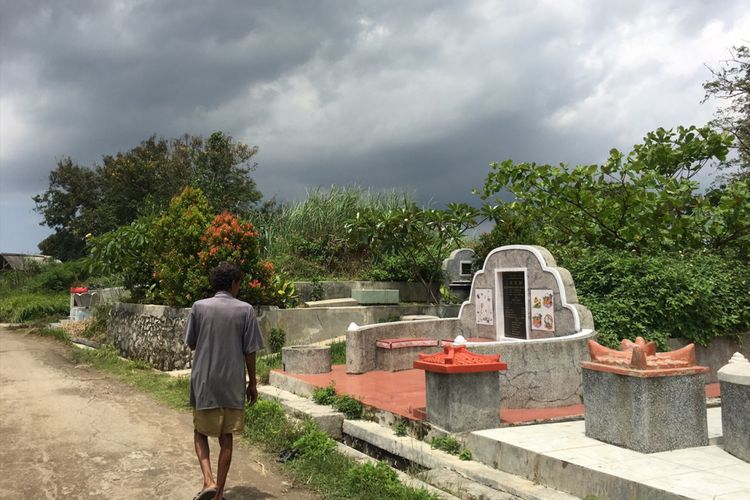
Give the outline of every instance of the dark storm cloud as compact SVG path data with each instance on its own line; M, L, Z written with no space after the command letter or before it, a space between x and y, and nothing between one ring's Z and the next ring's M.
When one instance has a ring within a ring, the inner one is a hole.
M309 187L356 183L367 187L403 190L423 202L478 201L470 189L481 186L490 162L511 158L520 161L584 163L602 161L610 147L628 148L653 127L706 122L712 108L700 105L702 81L709 76L703 64L719 60L750 31L750 16L739 0L722 3L671 0L630 2L569 1L494 2L490 1L298 1L252 2L120 1L85 0L22 2L3 0L0 4L0 162L3 205L0 221L0 248L30 250L37 241L9 242L7 235L17 220L30 221L31 195L43 190L57 157L68 155L83 165L91 165L103 155L128 150L153 134L169 137L222 130L260 149L255 177L264 194L282 199L302 196Z

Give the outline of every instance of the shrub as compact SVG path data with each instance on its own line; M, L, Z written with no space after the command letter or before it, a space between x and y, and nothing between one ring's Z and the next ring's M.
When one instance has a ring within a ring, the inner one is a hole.
M324 387L318 387L313 390L312 397L313 401L318 404L323 405L332 405L336 397L336 392L334 383L332 382L330 386Z
M461 443L457 439L449 435L444 436L439 436L433 437L430 443L432 448L441 450L453 455L457 455L461 452L462 448Z
M347 418L352 419L357 419L361 418L363 410L362 404L357 400L348 395L340 395L335 398L332 405L337 411L344 413Z
M71 261L60 264L50 264L44 265L35 280L38 289L49 291L68 291L70 287L84 282L90 275L88 265L84 260L78 260L76 261Z
M346 473L350 491L357 495L353 498L372 500L413 500L432 499L437 498L425 490L407 487L401 484L395 471L385 462L380 461L375 464L367 462L354 466Z
M565 265L574 277L580 302L592 310L600 342L615 347L622 338L634 339L637 335L655 341L664 348L669 337L683 337L704 345L716 336L750 332L750 304L747 300L747 291L750 286L750 268L731 258L704 254L690 256L652 255L637 256L626 252L600 251L581 255L574 259L566 259Z
M317 425L310 421L304 423L304 433L293 443L292 448L297 452L299 457L316 461L324 461L336 448L336 442L332 439L324 432L318 429Z
M285 344L286 340L286 334L284 330L280 328L272 328L269 333L268 343L270 349L272 353L280 353Z

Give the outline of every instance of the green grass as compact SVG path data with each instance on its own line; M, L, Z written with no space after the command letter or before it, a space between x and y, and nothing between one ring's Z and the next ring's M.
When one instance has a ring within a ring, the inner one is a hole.
M43 319L58 319L61 317L67 317L69 313L69 294L64 292L51 293L39 292L23 292L18 294L0 296L0 322L20 323Z

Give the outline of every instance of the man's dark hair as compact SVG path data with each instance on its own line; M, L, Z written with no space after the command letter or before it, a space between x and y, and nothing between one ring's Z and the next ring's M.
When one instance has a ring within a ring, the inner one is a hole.
M221 291L228 291L234 282L240 281L242 277L242 271L238 266L232 263L224 261L220 263L210 271L209 278L211 285L216 292Z

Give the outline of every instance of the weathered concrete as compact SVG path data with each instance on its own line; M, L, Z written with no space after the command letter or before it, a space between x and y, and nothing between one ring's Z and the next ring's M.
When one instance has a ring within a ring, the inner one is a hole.
M458 324L455 318L420 321L401 321L377 325L365 325L354 331L347 331L347 373L363 373L378 369L376 341L388 338L412 338L453 339L457 334L455 330Z
M538 484L530 480L495 469L474 461L464 461L453 455L431 448L429 444L407 436L400 437L395 435L391 429L387 429L374 422L355 420L345 420L343 426L344 434L367 442L379 448L404 458L423 467L436 470L446 469L454 471L468 479L502 492L508 493L523 499L532 500L571 500L575 498L566 493Z
M724 444L726 451L745 461L750 463L750 362L739 353L735 353L728 364L719 370L718 375L720 382L722 406L721 411L722 425L724 436Z
M442 348L438 346L423 346L421 347L404 347L391 349L377 348L377 363L378 369L386 371L397 371L411 369L413 368L413 363L418 357L419 353L438 353Z
M707 346L696 344L695 349L696 360L699 365L707 366L710 370L706 375L706 383L716 383L719 381L717 373L720 368L725 365L728 360L736 351L750 359L750 332L742 334L739 334L737 339L727 336L715 337L709 342ZM679 339L668 339L667 344L669 350L675 350L683 347L693 342L687 339L677 338Z
M644 453L652 453L683 448L708 445L705 392L702 374L644 377L629 376L584 368L583 373L586 436Z
M359 325L368 325L386 321L393 321L405 315L426 314L444 318L457 316L459 305L402 304L397 305L309 308L280 309L276 308L261 308L259 312L259 319L262 332L268 332L273 328L282 328L286 333L286 345L313 344L343 335L350 323L354 322Z
M401 302L408 303L432 303L435 297L440 296L438 283L433 284L429 291L420 283L386 281L382 282L372 281L320 281L316 283L303 281L294 283L300 300L305 301L313 300L313 292L316 288L322 295L316 299L348 298L352 296L352 290L359 289L398 289Z
M352 298L356 300L359 303L365 305L376 305L397 304L400 302L398 289L352 289Z
M577 335L523 342L511 340L499 343L470 343L470 349L479 354L500 354L503 361L508 363L508 370L499 374L501 389L500 408L541 408L574 405L582 403L582 387L580 362L589 360L587 341L596 337L596 332L589 331ZM364 373L368 371L386 368L378 364L378 351L375 344L377 340L388 338L404 338L421 337L442 340L451 340L460 335L471 337L471 331L466 329L454 317L432 321L396 322L384 324L362 326L357 331L347 332L347 373Z
M472 294L469 301L465 302L459 314L459 319L464 329L472 331L474 336L494 339L503 336L503 325L498 326L500 318L495 317L492 325L476 324L475 303L475 294L478 289L493 289L493 312L496 308L498 298L497 273L524 270L526 285L526 311L529 316L532 309L528 290L533 289L550 289L553 293L554 332L548 332L534 329L531 324L527 324L527 335L529 339L567 336L585 330L594 328L592 315L588 309L578 303L576 291L571 275L566 269L556 266L556 262L548 250L539 246L511 245L498 248L489 253L481 270L475 273L472 283Z
M330 299L314 301L308 301L303 303L303 306L309 308L332 307L345 307L358 306L359 302L353 298L339 298L335 299Z
M310 374L327 373L331 371L331 351L330 346L311 346L292 346L282 348L282 367L284 371L294 374Z
M428 422L446 430L450 432L463 432L496 427L500 426L500 385L496 372L462 373L448 374L426 371L426 414Z
M185 325L189 312L189 308L176 308L164 306L124 303L114 303L110 311L107 340L119 350L120 354L130 359L143 361L155 368L165 371L189 368L192 362L192 352L184 343L183 338Z

